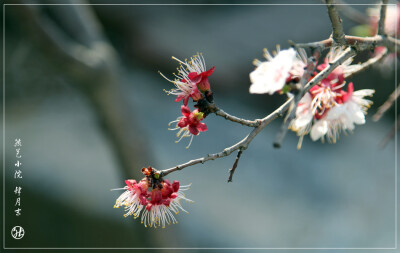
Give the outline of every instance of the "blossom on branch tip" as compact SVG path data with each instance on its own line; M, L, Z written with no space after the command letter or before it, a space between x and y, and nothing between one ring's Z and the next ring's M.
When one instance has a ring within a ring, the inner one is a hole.
M299 102L296 109L296 117L290 123L289 128L297 133L300 138L298 148L300 148L304 135L309 134L313 141L320 139L324 141L325 137L328 141L335 144L341 132L353 131L355 124L364 124L366 111L373 102L363 98L366 96L373 96L374 90L367 89L355 91L353 83L349 83L346 91L342 88L346 85L345 78L346 71L352 70L353 65L350 65L351 61L347 61L339 66L324 79L308 91ZM333 60L341 51L334 48L327 56L324 63L319 65L317 69L321 71L329 66L329 62Z
M273 57L265 48L264 53L264 57L268 60L264 62L255 59L254 63L257 67L254 71L250 73L250 80L252 84L249 89L250 93L257 94L263 94L265 93L272 94L283 89L284 85L290 82L298 82L303 74L307 62L305 50L301 49L297 52L292 48L280 51L279 45L277 48L277 53Z
M160 73L165 79L174 84L176 88L166 92L169 94L177 95L176 102L183 100L184 105L188 105L189 98L192 98L195 102L205 97L204 96L203 93L211 91L210 84L208 78L215 71L215 66L208 70L206 68L205 62L202 54L196 54L188 60L182 61L175 57L171 58L178 61L180 65L177 69L179 74L175 74L175 80L171 80L166 77Z
M176 88L168 91L164 90L168 95L170 94L175 95L177 96L175 100L175 102L179 102L183 100L183 105L187 105L190 98L191 98L195 101L197 101L203 97L201 93L198 89L195 83L192 83L192 82L185 79L176 79L172 81L166 77L161 73L160 73L165 79L174 84Z
M172 183L168 180L161 177L160 173L156 171L150 167L146 168L143 168L142 172L146 175L138 184L135 180L125 180L126 186L120 189L127 190L116 200L115 209L123 205L127 213L123 216L133 215L136 220L141 214L141 221L145 226L156 227L164 227L168 224L175 224L177 221L173 214L179 214L179 211L187 212L182 206L180 202L182 200L189 202L194 202L185 197L184 191L189 189L191 185L181 186L180 185L179 181L173 181Z
M200 112L197 108L191 112L189 108L189 107L183 105L182 104L181 109L182 116L178 117L177 120L170 122L169 125L176 123L176 127L168 130L179 130L176 136L180 139L179 140L175 142L179 142L182 138L186 137L190 137L191 138L189 144L186 148L189 148L193 139L193 135L194 136L198 135L201 132L207 131L207 127L206 124L201 122L204 118L204 113Z

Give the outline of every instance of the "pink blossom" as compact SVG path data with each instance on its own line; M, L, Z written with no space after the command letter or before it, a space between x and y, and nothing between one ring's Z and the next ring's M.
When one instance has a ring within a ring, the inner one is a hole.
M211 69L199 73L195 72L190 72L188 75L189 79L194 83L197 85L198 89L202 92L209 91L210 89L210 84L208 78L214 72L215 68L216 67L212 67Z
M175 102L180 102L182 99L184 105L187 105L190 98L195 102L205 97L204 96L203 93L210 90L210 84L208 78L215 71L215 67L210 68L212 69L207 70L203 56L200 53L191 57L189 61L182 61L175 57L172 57L172 59L177 60L180 65L178 69L178 74L174 74L176 78L172 81L160 73L165 79L174 84L176 88L166 92L168 94L177 95Z
M125 211L128 211L124 216L126 217L132 214L136 219L140 213L143 208L147 203L147 199L148 194L147 192L149 185L147 178L143 178L138 184L135 180L125 180L126 185L123 189L127 190L116 200L114 208L118 208L121 206L125 206Z
M329 142L336 143L340 132L352 131L355 124L364 124L366 111L372 102L363 97L372 95L375 91L366 89L364 90L354 91L354 85L350 82L347 86L347 91L344 89L346 73L354 67L349 60L338 67L319 83L310 89L299 102L296 111L296 118L291 122L289 127L300 136L298 148L300 148L304 135L309 134L313 141L320 139L324 142L325 136ZM321 71L327 67L329 62L340 54L340 50L334 49L327 56L323 64L317 65L317 70Z
M156 227L160 226L164 227L168 224L173 224L178 223L173 213L178 214L180 210L186 212L179 201L183 200L191 202L191 200L186 198L184 192L189 189L190 185L180 186L179 181L173 181L173 183L166 179L161 178L158 172L149 166L148 168L143 168L142 172L147 176L138 183L134 180L126 180L125 182L127 186L120 188L126 190L116 201L115 208L122 206L124 206L127 213L123 216L133 215L136 220L141 214L141 221L145 226Z
M176 142L179 142L182 138L187 137L191 137L191 139L187 148L189 147L192 141L194 135L195 136L196 136L201 132L207 131L207 125L201 122L204 118L204 113L200 112L196 109L191 112L189 108L189 107L182 105L181 108L181 112L183 116L178 117L177 120L170 122L169 125L173 123L177 123L175 128L169 130L179 130L176 136L180 139Z

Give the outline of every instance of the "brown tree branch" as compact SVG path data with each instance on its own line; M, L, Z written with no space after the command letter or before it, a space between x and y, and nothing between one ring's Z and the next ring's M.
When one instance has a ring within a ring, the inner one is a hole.
M260 120L258 119L252 120L248 120L240 118L237 117L229 114L224 111L216 106L217 105L211 105L215 108L212 109L216 115L224 118L227 120L237 123L247 126L252 127L256 127L260 125Z
M175 171L180 170L193 165L201 163L203 164L208 161L213 160L224 157L229 155L240 148L243 150L247 149L248 146L253 139L264 127L286 111L290 105L291 99L289 99L282 105L272 113L261 120L263 122L259 126L255 128L243 139L230 147L226 148L222 151L218 153L213 154L209 154L205 157L200 158L192 160L180 165L178 165L169 169L163 170L161 172L163 177Z
M389 36L385 37L379 35L372 37L362 37L345 35L344 40L345 38L345 45L354 47L358 51L371 50L378 46L385 46L392 53L395 49L395 45L399 48L400 44L400 40ZM331 38L316 42L306 43L295 43L300 48L308 48L322 50L335 46L335 44L332 38Z
M400 84L399 84L396 89L392 92L388 99L379 107L377 112L373 115L372 120L376 122L377 121L381 119L381 118L387 110L391 109L390 108L400 95Z
M231 169L229 169L229 176L227 182L232 182L233 176L234 173L236 169L240 158L243 151L240 149L238 152L237 156L233 165Z
M388 53L388 52L387 48L385 51L371 58L363 63L353 66L355 67L352 71L351 73L345 73L345 78L350 78L359 73L366 70L375 64L378 63L385 58L385 57Z
M385 24L386 12L388 0L382 0L380 11L380 15L378 23L378 30L377 34L379 35L383 35L386 34L385 31Z
M345 35L343 29L342 22L336 9L335 4L333 0L326 0L326 3L328 11L332 26L332 37L335 43L342 45L346 43L345 39Z

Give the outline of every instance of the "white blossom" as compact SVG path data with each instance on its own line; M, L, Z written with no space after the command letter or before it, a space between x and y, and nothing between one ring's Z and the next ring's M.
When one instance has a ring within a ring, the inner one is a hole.
M280 51L273 58L266 49L264 57L268 60L264 62L257 61L256 59L254 63L257 67L254 71L250 73L250 79L252 84L249 89L250 93L259 94L263 94L265 93L272 94L277 91L282 89L285 84L287 78L289 77L290 73L289 73L292 68L296 58L296 51L292 48Z

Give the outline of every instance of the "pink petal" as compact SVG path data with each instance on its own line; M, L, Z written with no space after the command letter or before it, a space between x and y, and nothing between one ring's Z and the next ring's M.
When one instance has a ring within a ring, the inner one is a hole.
M202 93L198 90L197 85L193 90L190 96L192 97L193 101L197 101L203 98L203 97Z
M134 188L132 187L137 183L136 180L131 180L133 179L129 180L125 180L126 185L130 188Z
M153 204L160 204L162 199L162 195L161 191L157 189L153 189L152 192L151 197L151 201L149 201Z
M194 135L198 135L199 133L199 131L195 125L189 125L189 132Z
M310 95L312 95L314 91L318 90L320 87L319 85L314 85L309 91Z
M189 96L185 96L184 99L183 103L186 107L187 106L189 99L190 96L188 95Z
M197 74L196 72L192 72L188 74L188 78L194 83L196 83L200 82L201 78L202 78L202 76Z
M162 198L164 199L170 196L171 193L173 193L173 189L171 185L165 184L163 184L163 187L161 191L162 193Z
M142 205L146 205L148 202L148 200L142 195L139 196L140 204Z
M205 77L209 77L212 73L213 75L214 69L215 71L215 66L213 67L207 71L201 73L202 76Z
M182 105L181 108L181 112L183 116L188 117L190 114L190 110L188 106Z
M317 66L317 70L321 71L327 67L327 64L323 63L324 64L321 64Z
M188 124L188 119L187 118L183 118L179 120L178 125L180 128L183 128L187 126Z
M197 125L197 129L202 132L209 130L208 129L205 123L200 123Z
M354 89L353 83L351 81L348 85L348 89L347 89L348 91L347 92L343 92L342 95L342 101L345 102L352 96Z
M179 185L180 187L179 182L180 181L175 180L174 182L173 180L172 188L173 186L173 191L176 192L179 190Z
M168 207L170 205L171 199L168 198L168 199L163 200L162 203L164 205Z
M323 87L331 87L331 80L335 79L334 77L330 76L328 76L328 77L322 80L321 83ZM334 86L338 85L336 84L332 85Z
M352 82L351 81L348 85L348 90L347 88L348 93L352 94L354 90L354 86Z
M183 95L178 95L175 100L175 102L177 102L181 101L184 97Z

